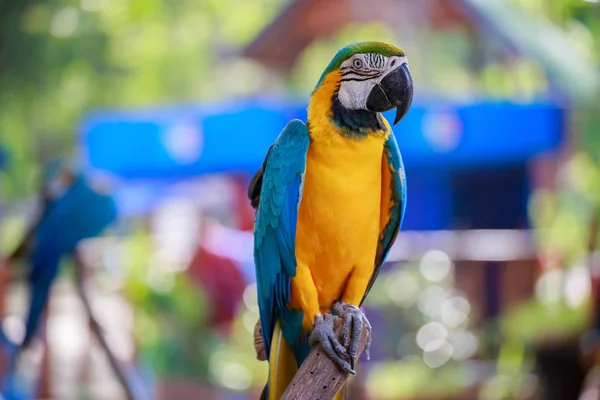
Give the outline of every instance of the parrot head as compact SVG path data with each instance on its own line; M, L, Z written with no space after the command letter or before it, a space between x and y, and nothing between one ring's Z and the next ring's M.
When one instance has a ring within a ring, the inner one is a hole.
M333 111L333 115L352 113L365 116L396 109L395 125L402 119L409 109L412 102L413 92L413 84L405 53L400 49L392 45L381 42L360 42L345 47L337 53L323 73L313 93L313 97L318 93L322 93L324 88L328 88L325 92L330 92L333 107L339 109Z

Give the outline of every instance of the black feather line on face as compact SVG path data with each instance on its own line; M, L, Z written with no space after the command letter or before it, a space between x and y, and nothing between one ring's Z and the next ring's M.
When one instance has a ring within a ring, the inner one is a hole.
M361 76L369 76L374 77L380 75L381 75L381 71L364 71L350 70L352 71L348 71L342 72L342 76L353 74Z
M341 79L341 82L350 81L367 81L372 79L375 77L368 77L364 78L345 78Z

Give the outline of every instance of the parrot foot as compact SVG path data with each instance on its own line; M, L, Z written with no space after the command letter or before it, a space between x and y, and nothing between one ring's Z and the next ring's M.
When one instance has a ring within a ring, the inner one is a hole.
M326 354L338 364L343 371L356 375L354 370L349 363L341 357L349 358L349 355L344 347L339 341L333 329L334 316L330 314L321 315L320 314L316 316L313 330L309 337L309 345L313 346L317 343L320 343Z
M366 354L367 360L370 358L371 332L371 326L365 315L361 309L354 305L341 302L335 302L333 308L343 320L342 337L342 342L347 349L350 360L350 365L353 370L358 352L358 345L363 328L365 328L367 332L366 342L364 350Z

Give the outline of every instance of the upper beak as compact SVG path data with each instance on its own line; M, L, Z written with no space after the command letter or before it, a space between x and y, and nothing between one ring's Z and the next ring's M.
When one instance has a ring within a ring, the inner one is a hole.
M397 108L394 126L400 121L408 111L412 103L413 91L413 84L410 72L406 63L400 66L386 75L379 83L375 85L368 96L366 106L369 111L378 112L382 112Z

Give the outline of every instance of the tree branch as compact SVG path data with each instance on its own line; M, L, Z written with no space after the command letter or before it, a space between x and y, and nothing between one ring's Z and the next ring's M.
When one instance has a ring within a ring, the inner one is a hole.
M89 270L81 254L76 251L73 256L73 260L75 264L76 288L90 322L91 328L108 359L109 364L120 384L128 400L135 400L143 394L138 392L146 390L142 386L134 381L134 371L120 361L111 349L106 339L102 328L92 311L90 301L84 288L84 284L86 279L85 274L86 270ZM146 398L147 396L144 392L142 397Z

